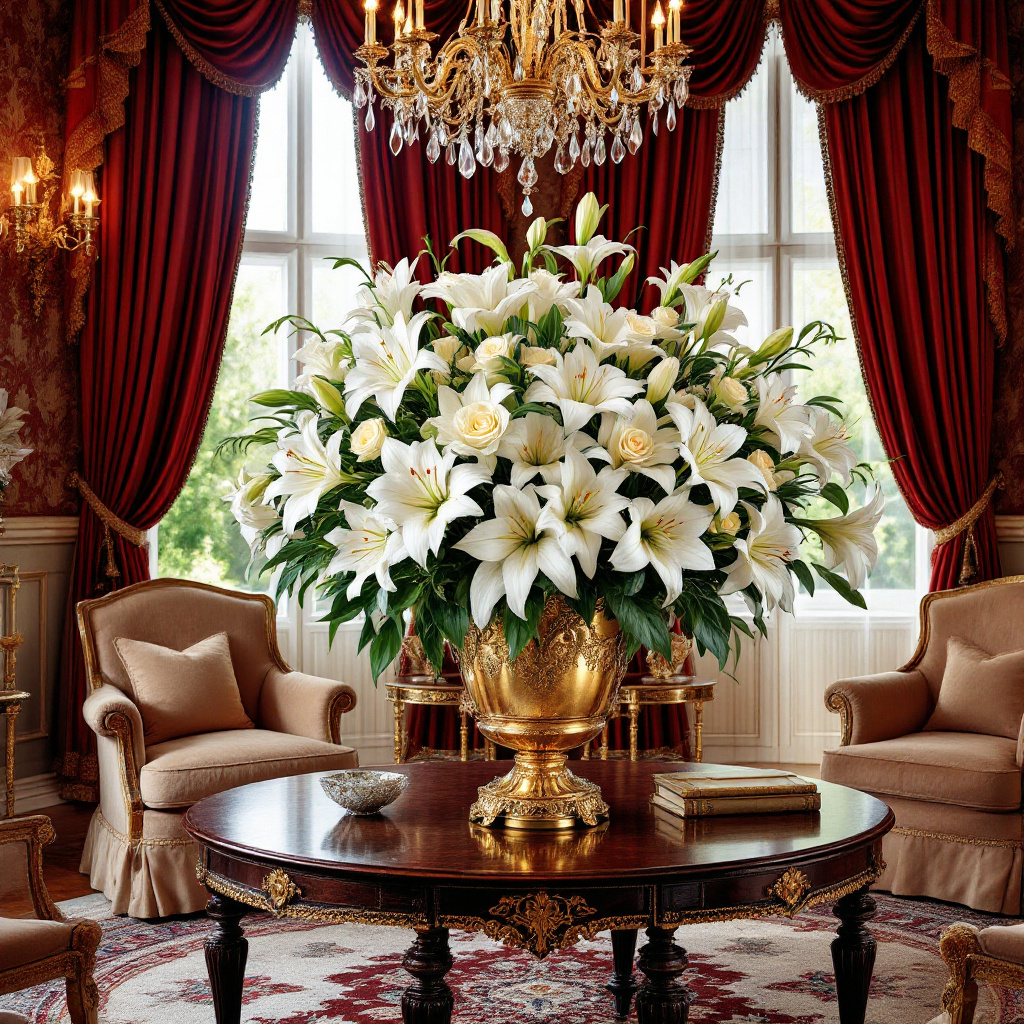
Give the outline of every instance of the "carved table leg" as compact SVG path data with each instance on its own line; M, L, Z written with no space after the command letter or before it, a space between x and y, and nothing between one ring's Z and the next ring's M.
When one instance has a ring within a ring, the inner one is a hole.
M703 701L696 701L694 705L695 711L695 753L694 758L697 763L702 762L703 756L702 736L703 732Z
M868 888L864 887L838 901L833 911L841 922L831 946L836 982L840 1024L864 1024L869 990L876 953L876 941L863 923L873 918L876 908L875 901L868 894Z
M394 728L394 755L396 764L400 764L404 762L404 731L403 718L405 702L397 698L393 704Z
M611 938L613 951L614 973L606 987L615 997L616 1014L619 1019L625 1019L629 1014L633 996L637 988L633 975L634 959L637 940L637 930L633 929L611 930Z
M246 907L226 897L213 895L207 904L206 913L217 924L217 930L204 941L205 955L213 998L217 1024L240 1024L244 976L248 947L239 919L248 911Z
M640 710L640 704L631 702L628 709L629 715L629 756L630 760L635 762L639 759L638 748L638 726Z
M649 927L646 931L648 942L640 949L639 968L646 978L637 991L636 1000L638 1024L687 1024L689 1006L696 996L680 977L688 965L685 951L673 941L675 928Z
M441 928L421 927L416 929L417 937L403 958L403 968L413 976L413 982L404 992L402 998L402 1012L404 1024L450 1024L453 1010L453 993L443 978L454 963L448 945L449 929Z

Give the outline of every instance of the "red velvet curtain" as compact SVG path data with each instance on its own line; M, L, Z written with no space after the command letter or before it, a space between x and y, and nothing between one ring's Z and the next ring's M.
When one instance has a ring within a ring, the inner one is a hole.
M990 579L1000 572L989 488L995 334L1005 326L998 230L1008 231L1009 101L1004 6L935 0L894 4L871 0L838 0L828 12L809 0L782 0L781 13L787 52L795 77L823 103L836 225L867 387L880 435L898 484L916 521L935 530L949 527L974 509L978 520L935 548L930 589L946 589L970 579Z
M217 86L192 65L217 52L205 44L236 25L252 27L253 3L222 2L208 38L189 19L197 8L166 2L167 18L181 17L172 34L163 17L154 15L149 33L131 37L135 51L121 128L108 137L101 186L100 252L80 341L81 478L110 513L139 531L159 523L185 483L202 435L218 371L241 243L253 150L257 89L282 73L295 25L279 18L275 37L264 31L258 52L224 45ZM61 762L58 766L64 796L95 799L97 781L92 739L80 712L88 688L72 609L77 601L148 577L148 553L113 530L108 535L94 507L83 502L63 648ZM98 21L76 22L77 54L87 51ZM266 0L259 24L272 26L277 5ZM84 106L69 132L88 120Z

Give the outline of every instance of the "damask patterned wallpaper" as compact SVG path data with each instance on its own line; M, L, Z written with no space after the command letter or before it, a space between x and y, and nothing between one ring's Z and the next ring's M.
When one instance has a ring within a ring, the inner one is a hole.
M66 341L64 329L65 254L58 254L46 269L50 287L41 317L35 318L25 272L15 259L0 256L0 387L7 388L13 403L29 411L24 436L36 452L14 469L13 480L5 495L3 513L8 516L75 514L78 500L66 488L66 476L75 466L80 441L76 403L77 350ZM12 157L23 155L35 156L40 143L52 158L60 158L64 124L64 78L67 67L71 4L63 0L20 0L16 3L0 3L0 186L5 192L3 207L9 204L8 184Z
M1006 281L1009 327L1007 342L997 355L996 403L993 427L995 465L1004 472L1005 484L997 499L997 513L1018 515L1024 513L1024 231L1020 216L1024 205L1024 0L1008 0L1009 35L1014 118L1013 177L1017 212L1017 243L1006 264Z

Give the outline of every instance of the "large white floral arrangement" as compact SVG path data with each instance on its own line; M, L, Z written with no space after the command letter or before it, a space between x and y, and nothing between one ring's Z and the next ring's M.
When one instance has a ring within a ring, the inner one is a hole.
M634 249L596 233L605 211L589 193L575 211L575 245L547 246L548 222L534 221L519 274L497 236L482 230L462 234L496 252L495 264L477 276L438 270L434 282L422 287L409 260L379 268L360 290L361 304L341 329L324 332L296 316L281 320L312 336L297 354L304 368L293 389L256 396L270 418L241 439L253 455L230 501L255 554L267 555L265 571L279 571L279 591L317 586L329 604L331 630L365 612L361 647L368 643L375 678L398 654L409 609L430 662L440 666L444 641L461 648L471 617L480 627L501 615L513 657L534 636L545 599L559 593L588 621L601 600L636 648L640 644L670 655L669 629L675 619L724 664L734 629L748 630L723 599L741 592L762 632L767 610L792 608L796 580L813 592L813 571L853 603L878 554L872 533L882 511L881 491L852 513L847 492L859 468L836 399L824 395L799 404L790 376L804 368L814 346L835 337L825 323L777 330L755 350L739 344L732 331L747 322L728 292L695 285L712 257L664 269L656 284L662 301L647 315L612 305L634 268ZM818 562L801 559L801 543L813 535ZM809 514L823 506L820 495L842 514L826 518Z

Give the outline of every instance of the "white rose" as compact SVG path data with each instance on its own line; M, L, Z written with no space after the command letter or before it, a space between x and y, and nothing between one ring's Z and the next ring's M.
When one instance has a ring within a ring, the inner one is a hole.
M460 442L484 454L492 454L509 423L509 412L501 406L489 401L480 401L464 406L457 411L453 418L453 429Z
M520 351L520 361L524 366L547 365L553 365L557 362L554 350L535 346L524 346Z
M747 461L760 470L767 486L769 490L774 490L777 485L777 480L774 473L774 463L771 457L763 450L758 449L748 456Z
M651 319L655 320L662 328L673 328L677 327L679 320L679 313L672 307L662 306L654 309L651 313Z
M357 456L357 462L369 461L376 458L380 454L384 441L389 436L383 418L373 418L362 422L353 431L351 437L350 448Z
M451 364L463 347L461 341L457 338L446 335L442 335L431 343L434 350L445 362Z
M511 333L493 336L484 339L474 352L475 362L474 369L481 369L491 373L500 372L501 366L499 362L499 357L511 358L515 343L518 336Z
M621 461L637 464L641 464L652 455L654 448L654 441L650 434L638 427L628 426L620 432L616 441L613 456L617 456Z
M723 518L716 516L710 527L710 532L718 534L735 534L740 529L741 523L739 516L734 510L727 516Z
M722 378L714 388L714 395L716 399L734 413L741 413L749 397L747 390L743 383L734 378L726 376Z
M625 318L627 326L632 334L639 340L649 341L658 337L661 331L661 325L653 318L630 312Z

